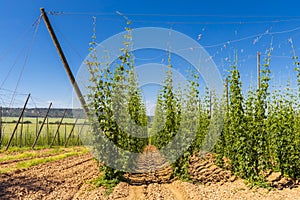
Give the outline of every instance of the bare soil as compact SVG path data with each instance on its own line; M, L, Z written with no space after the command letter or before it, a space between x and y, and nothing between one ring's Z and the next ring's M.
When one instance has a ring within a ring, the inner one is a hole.
M72 199L86 181L87 180L97 177L99 174L97 163L90 154L85 154L87 155L75 156L57 161L35 166L27 170L22 171L20 170L5 174L0 174L0 199Z
M275 188L269 192L267 189L249 189L241 179L234 177L227 171L223 171L209 162L209 159L202 160L197 158L192 158L191 162L194 165L189 169L193 176L194 182L188 182L174 181L167 183L152 183L141 185L133 185L123 182L118 184L110 195L105 195L105 188L101 187L96 187L88 182L92 180L100 175L97 163L89 153L84 155L76 156L32 167L27 170L10 172L6 174L0 174L0 199L76 199L101 199L138 200L142 199L155 200L187 200L192 199L196 200L207 199L271 199L279 199L277 200L287 199L300 200L300 191L299 186L294 184L291 188L288 184L290 181L278 176L276 173L269 175L270 180L274 185L289 186L285 187Z
M136 173L129 173L125 175L125 177L131 185L140 185L154 183L167 183L171 181L171 177L173 169L172 168L165 158L161 155L160 154L156 147L151 145L148 145L144 150L142 154L137 158L136 171Z

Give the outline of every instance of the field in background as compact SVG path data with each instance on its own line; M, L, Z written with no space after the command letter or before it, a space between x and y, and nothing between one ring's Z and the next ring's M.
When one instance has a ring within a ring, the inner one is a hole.
M88 125L84 125L84 119L78 119L75 126L74 124L76 120L72 118L64 118L59 128L61 118L47 118L45 124L44 124L39 137L37 141L36 146L50 146L51 142L55 146L68 146L81 145L80 137L79 136L80 132L85 131L85 127ZM14 135L13 139L11 143L11 147L29 147L33 144L40 129L42 125L44 119L42 118L24 117L18 127ZM1 138L0 143L2 148L6 146L16 126L18 119L17 117L3 117L2 120L1 134ZM57 131L55 139L54 138Z

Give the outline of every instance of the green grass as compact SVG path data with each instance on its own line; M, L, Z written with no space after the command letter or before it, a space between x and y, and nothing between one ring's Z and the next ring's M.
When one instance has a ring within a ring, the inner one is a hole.
M12 166L5 168L1 168L1 164L0 167L0 173L6 173L17 170L27 169L33 166L49 162L51 162L63 159L68 157L85 154L89 152L87 148L81 147L74 147L72 148L60 148L50 149L49 151L43 152L36 151L28 152L24 152L18 153L14 151L9 152L8 155L4 155L3 157L0 157L0 162L14 160L25 159L25 158L30 160L19 161L21 162L16 163L16 165L12 167ZM42 156L40 155L50 156L46 157L39 158L36 156Z
M93 180L91 180L88 182L98 187L103 186L105 189L105 196L107 196L112 193L115 187L120 181L117 179L107 180L104 175L100 175L100 176Z
M30 167L41 164L45 163L60 160L71 156L80 155L84 153L82 152L68 152L70 153L66 153L54 156L43 158L35 158L28 161L22 161L17 164L16 168L19 169L28 169Z
M65 153L72 151L74 151L74 149L68 148L57 148L51 149L48 151L36 151L30 150L32 151L26 151L27 148L20 148L18 150L16 149L12 150L14 151L5 152L3 156L4 157L0 157L0 162L16 160L27 159L32 159L38 157L56 155L54 154ZM15 154L15 152L19 152L18 154ZM21 151L19 150L21 149Z
M6 152L5 149L2 149L1 148L0 153L5 153L10 154L15 153L19 153L31 150L31 147L19 147L14 146L10 147ZM40 150L50 148L48 147L39 146L34 149L36 150Z

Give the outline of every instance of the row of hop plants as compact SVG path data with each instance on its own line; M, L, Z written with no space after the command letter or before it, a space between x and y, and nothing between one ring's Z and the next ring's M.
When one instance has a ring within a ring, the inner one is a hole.
M218 155L217 163L221 166L225 165L224 158L229 159L229 168L235 173L241 177L246 179L253 184L258 184L262 186L267 186L265 178L266 174L275 171L280 171L282 176L287 176L293 179L300 179L300 128L299 98L300 92L293 91L288 83L285 90L274 90L270 93L270 69L272 46L267 51L260 73L261 77L258 89L251 88L246 96L242 92L242 83L240 79L240 73L236 65L232 65L229 77L229 102L225 114L224 127L219 140L215 148L215 150ZM300 89L299 63L295 62L296 67L295 69L298 80L298 88Z
M230 168L237 175L248 180L253 183L265 184L265 174L269 171L280 171L282 175L286 175L294 179L299 179L300 175L300 115L299 110L300 88L300 72L298 59L294 55L296 75L298 79L298 92L293 91L287 87L286 91L274 90L271 95L269 86L272 46L267 52L261 72L260 88L256 89L250 88L247 95L243 94L240 73L237 67L237 63L232 66L228 78L229 93L222 99L217 99L213 91L206 90L205 94L201 96L198 71L190 70L186 91L175 90L173 80L171 58L169 53L168 68L165 80L157 96L156 109L151 130L148 134L146 109L137 81L132 50L131 28L126 28L127 33L124 38L124 47L121 51L121 55L113 68L109 61L109 55L108 51L100 63L96 53L95 30L90 45L90 57L86 64L91 74L88 98L88 104L90 111L89 117L93 128L92 135L92 145L96 154L100 161L105 161L101 167L104 172L104 179L110 181L121 181L126 170L116 169L110 166L117 165L127 169L131 163L135 162L138 156L131 156L130 152L141 153L147 144L155 145L159 150L167 146L179 133L183 139L195 134L193 140L178 140L172 145L181 147L183 142L188 143L188 147L173 163L174 175L184 179L189 179L188 168L188 159L190 155L213 150L217 155L217 165ZM107 145L107 141L113 142L115 148ZM171 155L172 151L165 154L166 158ZM127 151L119 151L118 148L122 149Z
M95 39L95 28L90 47L90 51L89 58L86 64L91 75L90 82L92 83L88 88L90 92L87 96L88 102L88 107L90 111L89 116L89 120L92 125L92 142L93 150L99 160L104 162L100 169L104 171L103 180L113 183L123 179L125 169L133 168L132 164L137 157L138 153L141 153L148 143L148 138L147 127L148 119L146 113L146 107L142 99L141 91L138 86L137 78L134 65L133 55L131 51L131 28L126 28L127 33L124 37L124 48L121 49L121 55L113 67L109 60L109 53L106 52L100 63L97 55ZM117 165L119 169L112 167ZM133 156L131 152L137 153ZM127 22L129 26L131 22Z

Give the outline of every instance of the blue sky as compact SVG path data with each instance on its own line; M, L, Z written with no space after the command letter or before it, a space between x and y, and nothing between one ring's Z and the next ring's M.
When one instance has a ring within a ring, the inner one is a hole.
M239 65L245 90L248 88L252 78L255 86L256 72L256 52L260 51L263 55L273 40L273 54L271 66L273 78L272 82L277 85L284 85L289 77L294 87L296 74L293 70L291 40L294 44L296 52L300 53L300 18L298 1L286 1L278 3L277 1L169 1L154 0L148 1L85 0L0 0L0 106L18 107L22 105L26 98L26 94L31 93L32 97L28 107L47 107L49 102L53 102L54 107L72 107L72 88L43 22L39 25L36 33L33 25L40 14L39 7L44 7L48 11L58 11L58 15L48 15L51 21L74 74L76 74L82 62L88 53L88 46L92 33L92 17L97 16L97 41L100 42L124 30L125 21L116 11L123 13L133 21L133 28L146 27L160 27L169 28L183 33L199 42L208 52L223 74L228 70L234 59L234 54L238 51ZM163 63L166 55L164 52L146 53L138 55L136 61L139 65L149 62ZM182 71L180 61L173 63L178 70ZM34 35L34 42L31 41ZM12 97L15 90L16 94Z

